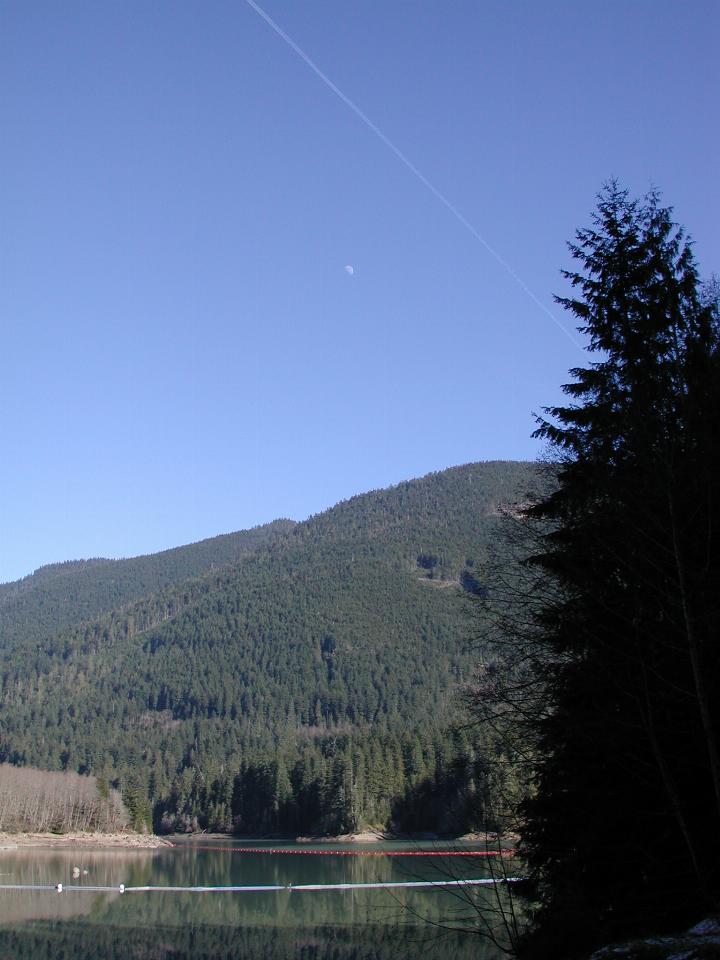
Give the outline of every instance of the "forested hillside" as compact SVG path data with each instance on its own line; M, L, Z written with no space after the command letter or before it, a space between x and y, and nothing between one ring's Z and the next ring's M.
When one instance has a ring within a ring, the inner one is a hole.
M467 642L474 629L461 595L482 592L482 564L504 550L501 505L524 499L537 482L536 470L526 463L483 463L464 466L355 498L272 537L237 564L180 582L90 621L59 629L27 625L14 613L14 642L3 649L0 761L97 774L119 785L135 819L166 829L204 827L262 832L354 829L361 824L451 831L467 825L486 777L482 746L451 730L457 686L470 676L474 656Z
M200 576L213 569L237 562L248 554L265 545L274 537L292 528L292 521L280 520L253 529L219 536L154 554L119 560L101 558L52 564L40 568L31 575L12 583L0 584L0 648L15 642L39 639L61 629L121 608L135 600L166 589L187 579Z

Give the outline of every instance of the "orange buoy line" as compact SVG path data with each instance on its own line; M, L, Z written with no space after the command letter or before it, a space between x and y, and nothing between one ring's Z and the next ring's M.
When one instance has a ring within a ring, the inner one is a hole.
M209 850L219 852L247 853L251 854L333 856L357 857L364 856L389 857L512 857L516 852L512 849L498 851L482 850L469 850L465 851L453 850L442 851L434 850L423 851L419 850L404 851L400 850L359 850L272 848L248 847L232 847L196 844L175 844L176 848L181 849Z

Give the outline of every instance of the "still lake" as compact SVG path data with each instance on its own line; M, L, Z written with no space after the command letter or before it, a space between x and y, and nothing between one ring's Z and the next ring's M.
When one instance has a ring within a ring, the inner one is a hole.
M499 907L508 910L508 887L402 888L309 891L286 889L290 884L382 883L491 877L511 865L468 856L415 857L419 851L444 852L440 844L306 845L249 843L234 840L204 840L197 837L154 851L22 848L0 852L0 885L114 886L118 892L19 890L0 889L0 960L83 958L90 960L228 960L245 957L273 960L295 957L311 960L397 960L421 957L433 960L453 954L453 960L499 960L503 952L477 932L489 925L500 938L504 937ZM121 883L128 887L279 885L281 890L270 892L186 892L118 890ZM328 850L358 851L384 855L343 856L328 854ZM297 855L254 851L277 849L315 851ZM466 851L483 849L467 845L448 849ZM239 845L252 848L253 852L238 852Z

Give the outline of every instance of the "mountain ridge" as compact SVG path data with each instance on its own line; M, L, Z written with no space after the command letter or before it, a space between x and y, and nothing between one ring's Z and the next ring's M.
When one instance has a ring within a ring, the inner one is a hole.
M387 825L394 818L446 818L462 783L479 783L482 756L451 732L457 686L471 676L473 657L466 644L471 631L460 595L477 592L483 564L503 551L501 504L524 499L539 480L533 464L498 461L463 465L348 499L306 520L255 539L237 562L184 579L96 618L24 633L0 648L3 679L0 718L0 761L99 774L136 799L136 808L157 827L193 825L256 830L283 829L341 831L359 824ZM426 781L422 801L410 797Z
M51 630L93 618L187 579L199 576L212 569L237 562L276 536L285 533L295 525L293 521L279 519L269 523L241 531L225 534L151 554L119 559L96 558L66 561L41 566L33 574L0 586L0 646L7 641L15 624L34 616L40 629Z

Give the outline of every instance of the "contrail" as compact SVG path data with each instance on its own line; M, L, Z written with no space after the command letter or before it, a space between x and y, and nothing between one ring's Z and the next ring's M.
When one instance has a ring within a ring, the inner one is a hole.
M583 349L571 333L526 284L507 261L499 254L457 208L415 165L395 144L318 66L292 38L253 0L244 0L307 65L340 100L359 117L362 122L383 142L410 171L451 213L504 269L529 297L553 322L583 354Z

